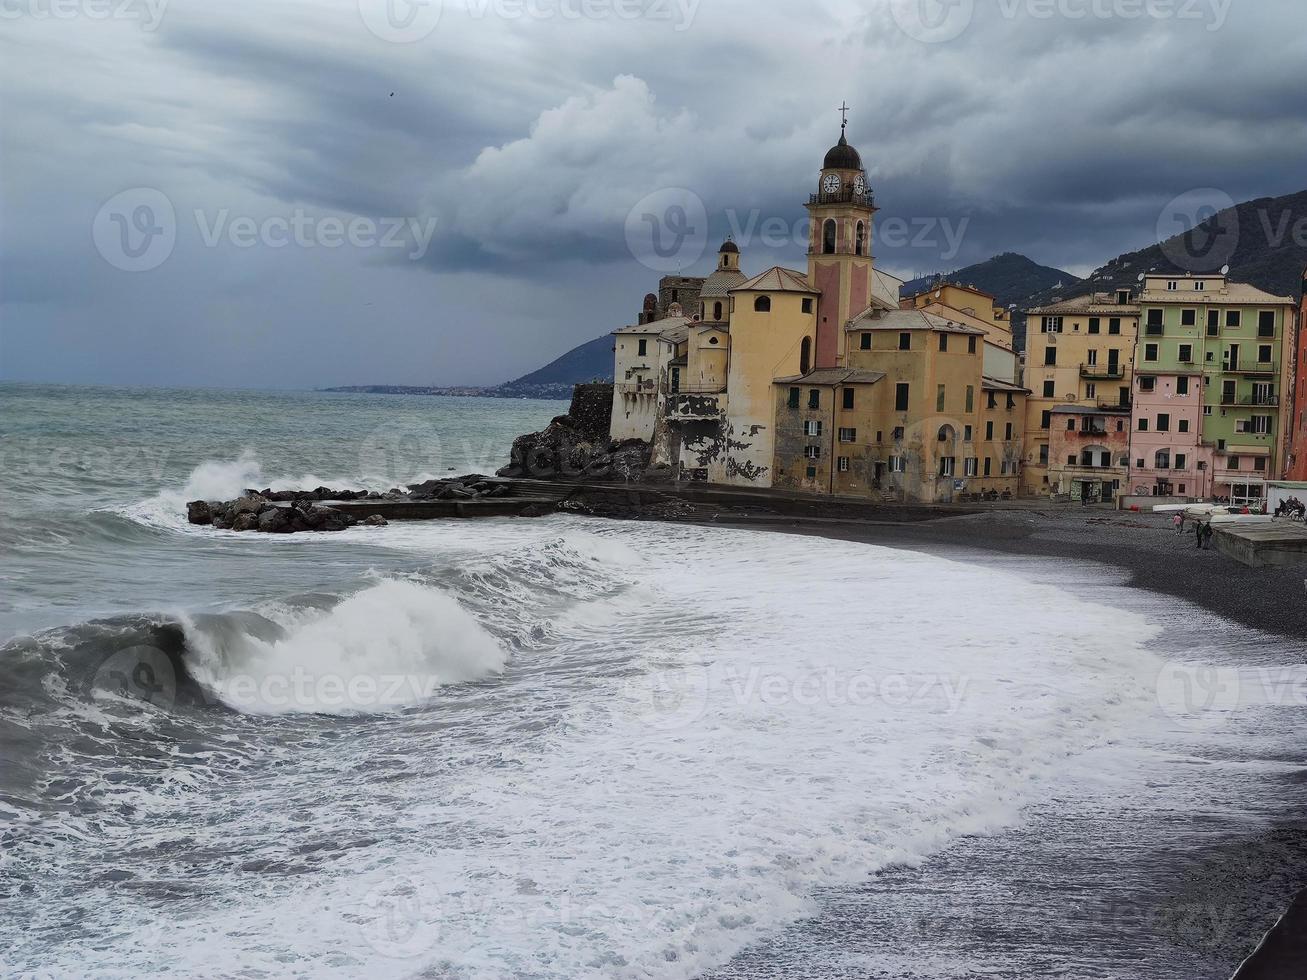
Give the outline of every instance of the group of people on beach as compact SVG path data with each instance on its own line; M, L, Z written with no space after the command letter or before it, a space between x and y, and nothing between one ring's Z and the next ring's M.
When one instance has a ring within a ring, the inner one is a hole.
M1197 549L1202 550L1210 549L1211 543L1214 533L1210 520L1206 521L1195 519L1194 528ZM1185 513L1181 511L1175 514L1173 522L1177 535L1184 533Z
M1274 512L1274 517L1286 517L1301 520L1307 519L1307 505L1295 497L1291 497L1279 503Z

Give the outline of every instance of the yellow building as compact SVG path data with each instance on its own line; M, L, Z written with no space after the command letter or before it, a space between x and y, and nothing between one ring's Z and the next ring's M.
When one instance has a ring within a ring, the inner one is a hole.
M1053 427L1068 425L1072 415L1079 431L1113 433L1122 416L1129 418L1135 350L1138 336L1139 306L1130 290L1092 294L1028 311L1024 387L1030 390L1026 411L1021 493L1030 496L1070 495L1085 500L1112 500L1127 482L1128 462L1110 447L1088 455L1073 448L1071 453L1060 453Z

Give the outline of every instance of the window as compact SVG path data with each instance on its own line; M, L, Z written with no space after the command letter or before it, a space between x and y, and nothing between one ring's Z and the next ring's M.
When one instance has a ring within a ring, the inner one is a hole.
M1197 309L1188 308L1181 311L1181 326L1195 326L1197 322Z
M1178 291L1178 282L1173 280L1167 282L1167 291Z
M771 312L771 298L768 296L760 296L755 298L754 305L755 312Z
M821 447L814 445L804 446L804 456L808 459L819 459L821 455Z
M994 422L991 420L986 422L985 437L986 441L992 441L994 437Z
M1192 363L1193 359L1193 349L1191 344L1181 344L1178 349L1179 359L1180 363Z
M647 351L648 339L638 339L638 348L637 355L642 357L647 355Z
M804 337L801 343L800 350L800 355L799 374L805 375L811 370L811 339L808 337Z
M1205 405L1203 408L1203 412L1204 416L1213 416L1213 406L1209 405Z
M1155 456L1155 468L1159 470L1165 470L1170 469L1170 455L1169 450L1158 450Z
M1259 345L1258 362L1262 364L1268 364L1272 362L1272 345Z
M1151 376L1141 376L1139 379L1139 387L1142 392L1153 392L1156 387L1156 378Z
M892 431L892 438L896 441L901 441L904 437L904 428L900 426L901 427L895 427Z
M936 410L938 412L943 412L945 407L946 391L946 386L940 383L937 387Z
M823 423L819 420L806 420L804 423L804 432L805 436L814 437L822 435Z
M1151 336L1160 335L1164 332L1164 311L1159 308L1151 308L1147 312L1146 334Z
M899 333L899 338L898 349L901 351L906 351L911 349L911 333L907 332Z
M1101 334L1101 318L1095 317L1091 317L1088 322L1088 333L1092 335Z
M864 254L865 246L865 227L863 222L859 221L856 225L855 234L855 255L860 256Z
M1096 398L1096 383L1086 383L1086 398L1091 399Z
M1051 425L1051 411L1043 411L1041 414L1041 429L1046 430L1050 429Z
M1013 423L1009 422L1005 426L1005 439L1010 440L1013 438Z
M856 442L857 435L856 428L846 427L841 427L838 432L839 441L845 443L851 443Z
M1181 376L1177 378L1177 385L1176 390L1178 395L1185 395L1189 394L1190 388L1190 379L1186 376Z
M905 471L904 458L900 456L891 456L889 459L889 471L893 473L902 473Z
M1199 280L1194 282L1194 289L1197 291L1205 291L1206 284L1204 280Z
M1254 457L1253 464L1254 470L1263 471L1266 467L1266 459L1262 457Z
M990 477L992 470L992 458L986 457L984 460L984 464L983 475L986 477Z
M1044 398L1051 398L1055 397L1055 383L1052 379L1043 381L1042 393ZM992 403L989 407L995 407Z
M807 479L815 479L817 475L817 468L814 466L808 466L806 469L806 475Z
M955 431L950 425L942 425L938 431L938 441L945 442L952 440L955 436Z
M1154 362L1158 360L1159 354L1159 345L1155 343L1150 343L1145 345L1144 360L1150 362Z
M1096 366L1098 363L1098 349L1092 349L1087 351L1087 364L1091 366Z
M801 307L802 313L807 314L813 313L813 299L810 297L804 297L801 302Z
M1237 328L1241 326L1241 311L1236 309L1227 311L1226 316L1226 328Z
M1057 360L1057 348L1049 346L1045 350L1044 362L1045 366L1056 366Z
M1156 421L1156 432L1170 432L1170 417L1168 413L1158 413Z
M1114 335L1119 335L1121 332L1121 325L1122 321L1120 317L1109 318L1109 334Z
M1212 337L1219 336L1220 328L1220 314L1219 310L1209 310L1207 322L1207 336Z
M1128 305L1130 301L1130 290L1119 290L1116 295L1116 299L1117 305Z
M1048 466L1049 461L1049 447L1046 443L1039 446L1039 461L1040 465Z
M846 410L853 410L855 403L855 389L846 387L842 391L842 407Z
M1249 431L1255 434L1265 435L1271 433L1271 416L1265 415L1253 415L1250 421L1250 427Z
M813 409L819 409L821 406L821 394L820 389L814 389L809 390L808 408Z
M907 411L909 404L909 395L910 387L908 383L897 383L895 390L895 411Z
M797 387L791 387L788 394L787 407L791 409L798 409L800 401L800 389Z
M939 463L939 475L942 477L953 477L955 474L955 457L941 457Z
M715 321L721 321L723 312L723 307L721 301L715 301L713 309L713 317Z
M965 407L964 411L969 414L974 411L974 386L969 385L966 387L965 398Z
M860 336L860 350L872 350L872 335L868 332L863 332Z
M987 396L987 407L994 410L997 406L996 394L990 392Z
M971 335L968 339L968 354L974 354L977 352L977 338Z
M973 457L964 458L964 477L975 477L978 473L978 459Z
M1141 470L1145 468L1145 459L1140 458L1136 460L1136 468Z
M1069 454L1067 458L1067 463L1069 466L1073 466L1077 465L1078 460L1076 454ZM1089 465L1089 462L1087 458L1087 465ZM1088 454L1085 455L1088 457Z
M1077 426L1074 418L1068 418L1067 423L1067 431L1075 431Z
M1147 432L1149 429L1149 423L1147 418L1140 417L1138 421L1138 431L1143 432Z
M837 226L834 219L827 219L823 224L822 254L834 254L836 250L836 244Z
M1276 316L1274 311L1259 311L1258 334L1259 337L1275 337L1275 325Z
M1234 456L1230 456L1228 462L1228 470L1240 470L1240 457Z
M1041 321L1041 332L1046 333L1061 333L1063 330L1063 318L1055 316L1044 316Z
M850 462L849 457L843 456L839 457L838 456L837 467L838 472L843 473L849 472L850 466Z
M1190 423L1188 419L1182 419L1184 418L1178 420L1177 425L1179 433L1188 433L1190 430Z
M948 335L943 333L939 334L939 352L947 352L948 348Z
M1184 454L1177 454L1175 458L1175 469L1180 470L1186 469L1187 461L1187 456Z
M1124 432L1124 420L1117 420L1116 425L1116 432Z

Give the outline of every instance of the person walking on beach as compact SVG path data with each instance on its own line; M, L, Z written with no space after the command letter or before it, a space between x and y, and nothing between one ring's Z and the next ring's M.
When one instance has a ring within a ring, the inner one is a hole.
M1204 525L1202 521L1195 521L1195 526L1196 547L1199 551L1203 548L1204 538Z
M1173 519L1173 524L1175 528L1177 535L1182 534L1184 530L1184 513L1182 511L1176 513Z

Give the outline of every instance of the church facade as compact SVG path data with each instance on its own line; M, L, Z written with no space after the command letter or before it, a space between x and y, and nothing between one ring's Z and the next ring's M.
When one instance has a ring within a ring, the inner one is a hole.
M961 284L938 284L919 296L900 298L902 281L876 268L873 254L875 203L859 153L842 133L825 156L815 188L805 203L810 218L806 270L772 266L750 276L734 241L723 242L712 273L700 281L678 276L674 301L667 283L648 297L637 324L614 331L615 371L612 438L648 441L654 464L668 467L675 479L913 502L951 502L983 493L1015 495L1019 478L1026 390L1022 388L1007 315L988 294Z

